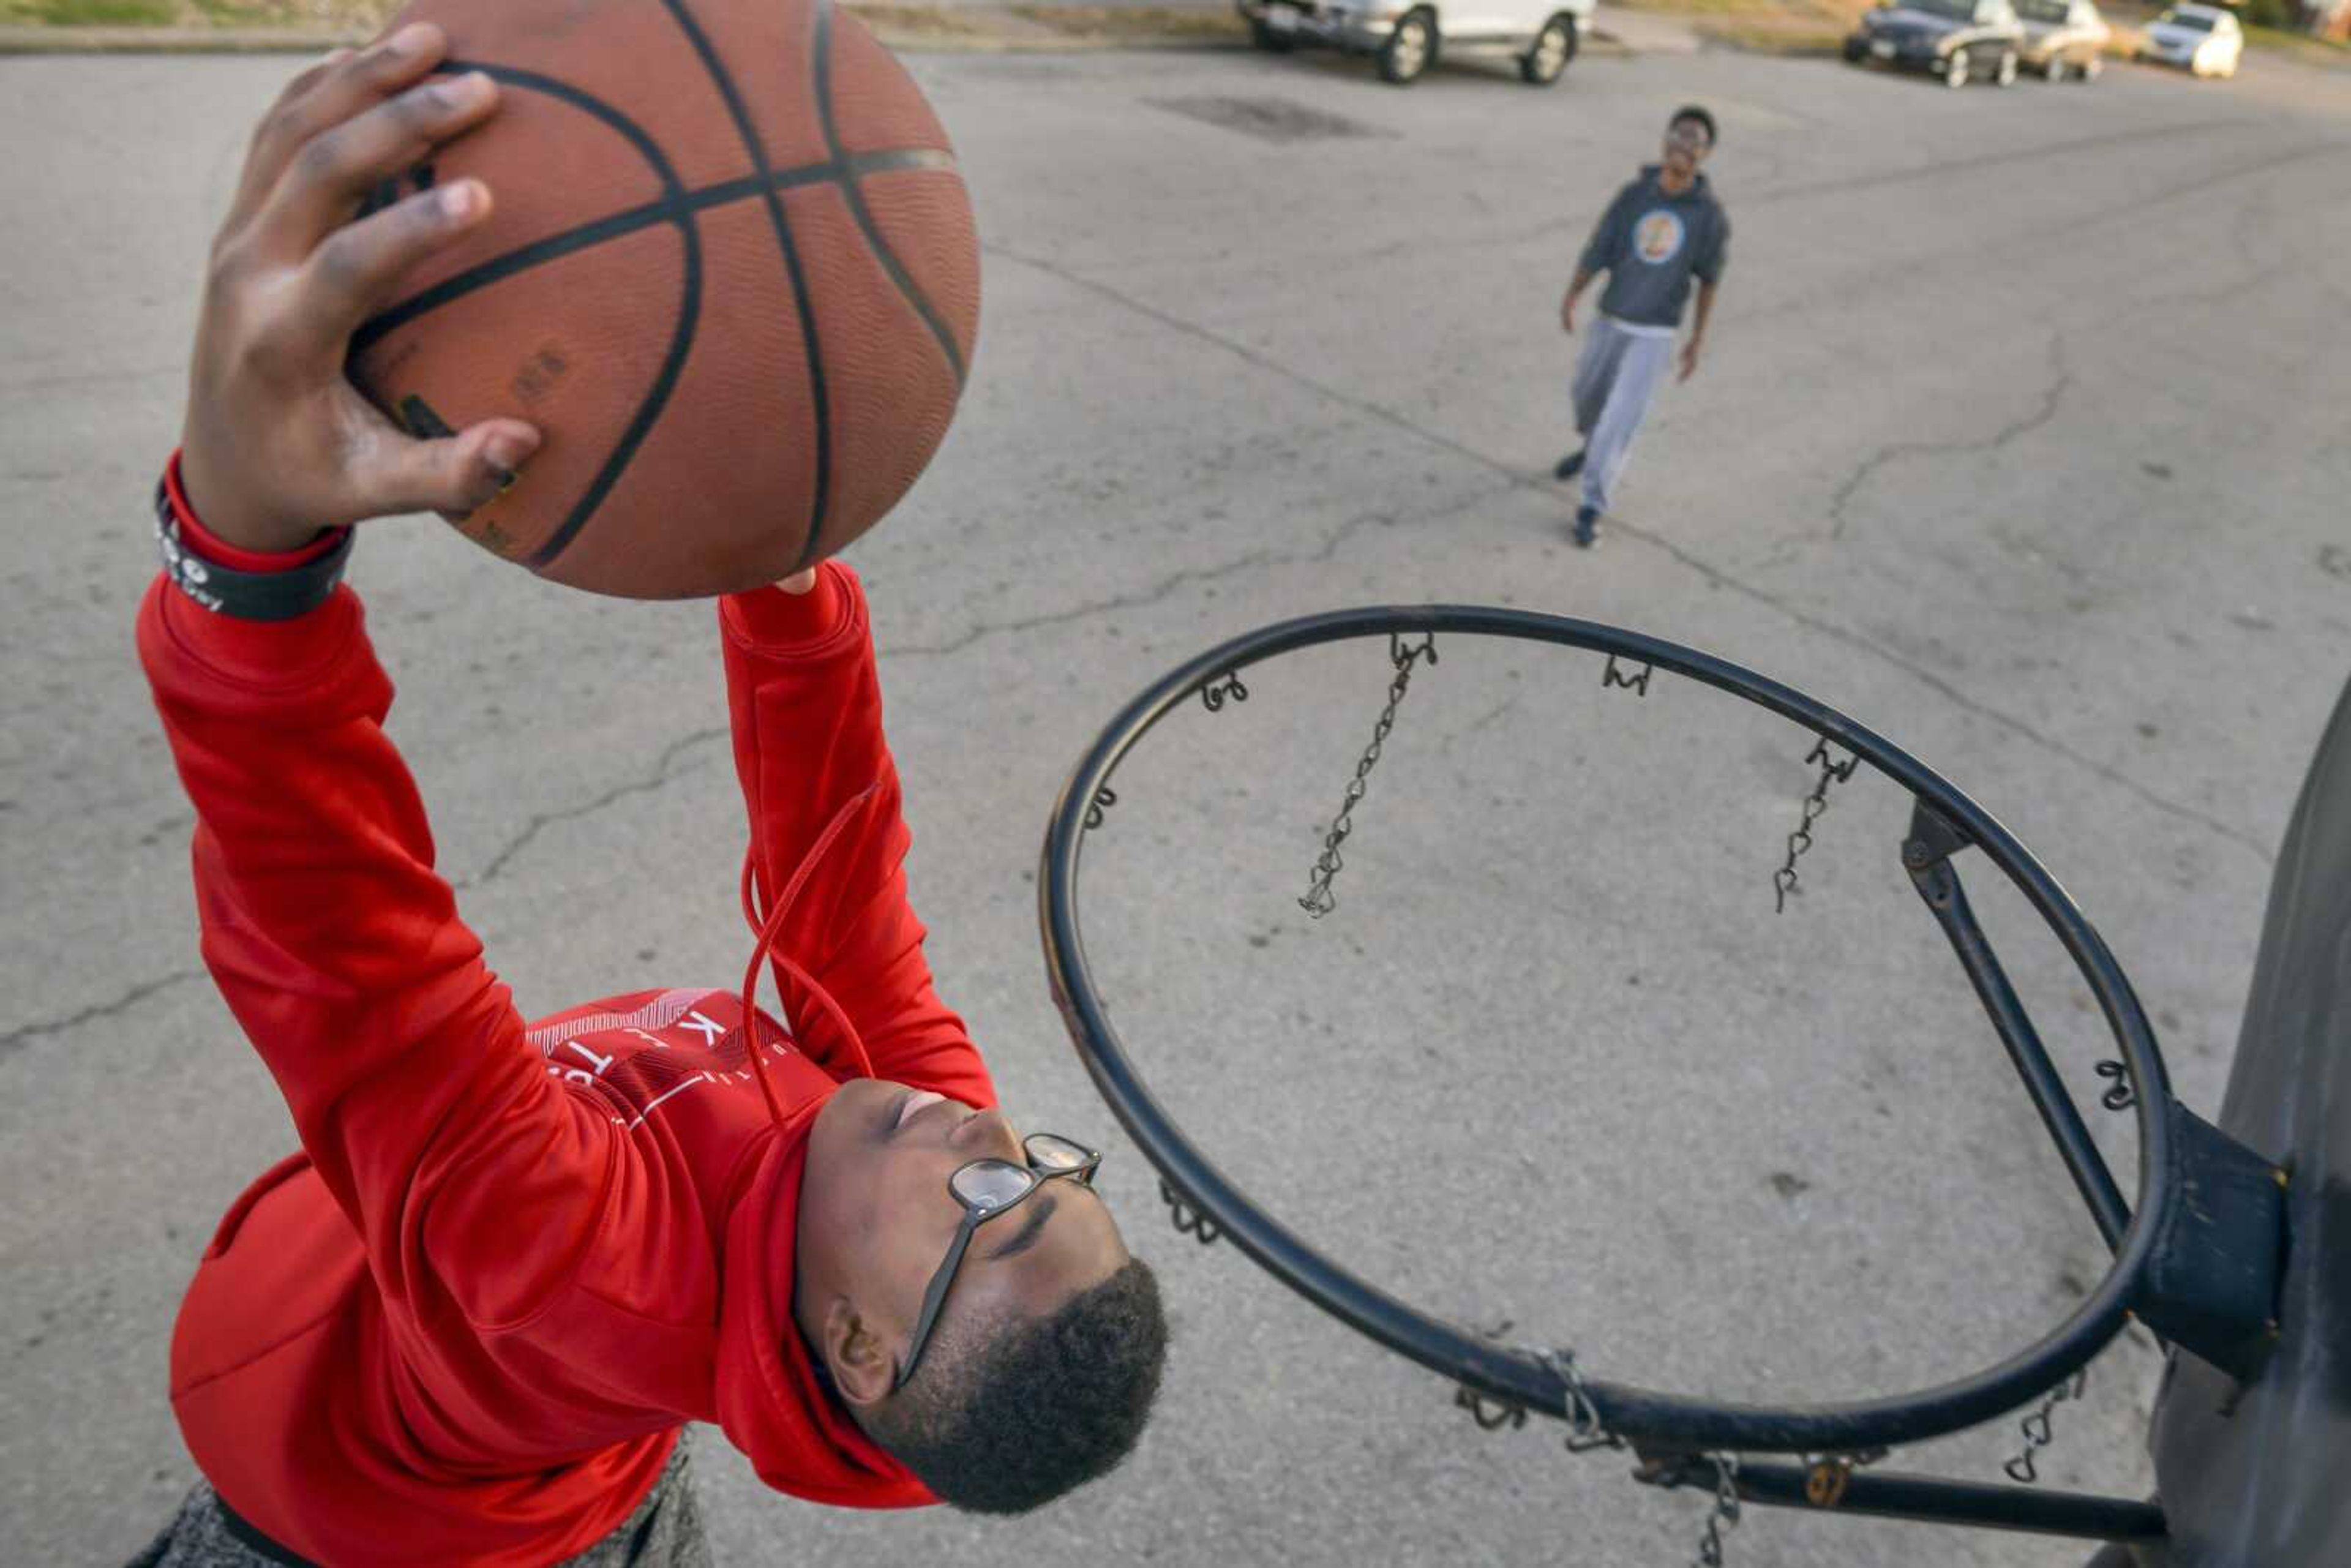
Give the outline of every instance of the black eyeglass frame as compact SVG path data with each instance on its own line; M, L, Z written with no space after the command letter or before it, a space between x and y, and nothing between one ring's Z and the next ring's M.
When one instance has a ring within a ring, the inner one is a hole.
M950 1248L926 1288L922 1308L904 1362L892 1385L893 1395L904 1386L914 1375L956 1275L979 1227L1018 1208L1054 1179L1073 1178L1089 1187L1103 1155L1098 1151L1060 1134L1038 1133L1022 1139L1023 1155L1030 1162L1021 1166L996 1156L984 1156L958 1166L946 1180L949 1193L965 1212ZM969 1169L988 1166L1000 1166L1032 1179L1025 1189L1004 1203L985 1208L973 1205L957 1188L957 1182ZM1075 1166L1048 1170L1039 1170L1030 1146L1046 1138L1077 1151L1084 1157Z

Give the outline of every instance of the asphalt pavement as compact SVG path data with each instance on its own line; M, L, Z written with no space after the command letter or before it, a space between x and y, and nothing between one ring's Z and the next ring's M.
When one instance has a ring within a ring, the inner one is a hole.
M1552 610L1698 645L1812 691L1945 773L2032 845L2099 926L2155 1017L2182 1097L2210 1113L2234 1044L2275 843L2350 656L2350 78L2256 57L2232 84L2116 69L2096 84L1960 90L1818 62L1723 55L1582 60L1550 91L1465 63L1400 92L1345 59L1164 52L914 57L967 170L986 244L983 335L965 412L911 499L852 554L870 584L934 967L994 1063L1015 1118L1105 1145L1103 1184L1166 1283L1178 1332L1161 1414L1132 1464L1074 1500L1022 1522L833 1513L768 1495L710 1432L700 1458L722 1563L1682 1563L1695 1549L1702 1501L1632 1484L1622 1456L1565 1456L1549 1430L1479 1434L1437 1378L1343 1332L1222 1249L1178 1238L1061 1033L1035 937L1036 848L1061 779L1121 702L1185 656L1249 627L1337 605L1441 600ZM1866 770L1834 791L1785 915L1771 883L1815 777L1807 734L1661 674L1645 696L1603 687L1596 658L1459 640L1416 679L1357 818L1334 915L1311 923L1294 903L1388 685L1384 648L1364 643L1264 665L1245 705L1174 717L1138 754L1085 865L1087 945L1131 1048L1200 1145L1302 1236L1425 1308L1579 1352L1595 1375L1724 1397L1801 1401L1902 1392L1996 1361L2060 1318L2103 1267L2096 1236L1895 856L1908 802ZM0 810L0 1555L28 1564L120 1563L165 1519L192 1476L163 1396L175 1300L222 1209L292 1138L270 1084L199 971L185 863L190 824L130 653L152 475L173 440L203 247L283 60L126 58L0 61L0 514L8 541ZM738 815L708 608L598 602L535 582L423 522L370 529L353 570L402 696L392 726L432 806L444 869L528 1012L632 988L739 977ZM1659 402L1597 552L1567 543L1573 497L1547 477L1569 437L1558 296L1584 233L1684 100L1715 110L1732 259L1708 361ZM2074 1545L1750 1511L1728 1543L1736 1565L2074 1564ZM2040 1466L2049 1483L2140 1496L2156 1354L2134 1331L2101 1359ZM2016 901L1976 881L1986 916L2085 1103L2104 1046L2080 987ZM2011 1419L1902 1455L1902 1466L1993 1482L2019 1440ZM2090 1109L2128 1187L2129 1122Z

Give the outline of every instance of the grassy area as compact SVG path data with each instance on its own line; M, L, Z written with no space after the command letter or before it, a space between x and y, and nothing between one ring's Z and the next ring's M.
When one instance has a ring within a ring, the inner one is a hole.
M2298 33L2263 26L2245 26L2244 30L2249 46L2274 49L2312 63L2339 68L2351 67L2351 41L2323 39Z
M303 28L358 37L371 34L400 7L401 0L0 0L0 26ZM1872 0L1604 0L1605 6L1686 17L1699 36L1736 47L1774 54L1834 54ZM996 12L1075 39L1215 39L1238 37L1242 29L1237 16L1222 6L1058 5L1029 2L1005 5ZM987 13L949 5L849 0L843 5L889 40L977 38L998 31ZM2263 26L2246 26L2249 45L2322 65L2351 67L2351 46ZM2107 0L2105 8L2114 30L2107 53L2127 57L2161 5L2137 0Z
M1835 53L1868 6L1868 0L1604 0L1608 5L1688 17L1698 36L1736 47L1774 54Z
M356 32L371 32L399 7L389 0L0 0L0 25L81 26L304 27Z
M1099 38L1143 37L1199 39L1240 38L1247 31L1236 11L1220 6L1214 9L1153 5L1114 6L1017 5L1008 7L1012 14L1064 33Z
M1604 6L1685 17L1700 36L1738 47L1774 53L1834 52L1873 0L1604 0ZM2318 39L2283 29L2249 25L2243 28L2250 47L2276 50L2316 64L2351 66L2351 44ZM2102 7L2114 32L2105 50L2110 57L2127 58L2139 41L2143 27L2165 9L2162 3L2137 3L2133 0L2103 0Z
M984 20L961 8L918 5L876 4L844 5L883 38L978 37L987 31Z
M964 7L880 0L872 5L850 0L842 6L886 37L901 39L979 37L999 31L994 18L1008 14L1073 38L1221 38L1242 36L1238 16L1228 10L1165 5L1110 6L1018 4L987 12ZM304 28L356 36L371 35L399 9L402 0L0 0L0 26Z

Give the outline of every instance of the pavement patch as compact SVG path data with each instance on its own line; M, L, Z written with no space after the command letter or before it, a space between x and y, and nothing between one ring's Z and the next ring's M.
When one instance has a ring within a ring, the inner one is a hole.
M1264 141L1275 142L1389 135L1393 132L1290 100L1267 97L1198 96L1146 99L1151 106Z

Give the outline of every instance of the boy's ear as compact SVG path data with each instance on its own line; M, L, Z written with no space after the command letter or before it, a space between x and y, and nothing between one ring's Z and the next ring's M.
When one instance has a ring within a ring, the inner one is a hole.
M822 1354L841 1399L854 1410L870 1410L890 1396L898 1364L892 1348L845 1297L836 1297L827 1309L822 1326Z

